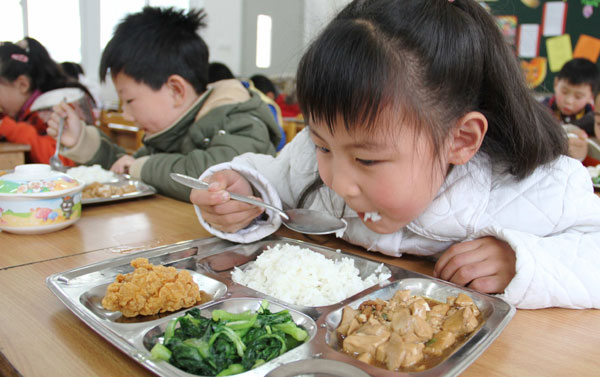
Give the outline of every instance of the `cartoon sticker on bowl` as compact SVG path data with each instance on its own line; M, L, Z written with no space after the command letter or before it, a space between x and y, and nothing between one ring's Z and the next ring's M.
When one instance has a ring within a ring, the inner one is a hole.
M63 201L60 206L63 212L64 218L69 219L73 213L74 201L72 196L64 196Z
M42 219L44 222L48 220L49 216L52 211L52 209L48 208L34 208L36 209L31 209L31 211L35 218L40 219Z

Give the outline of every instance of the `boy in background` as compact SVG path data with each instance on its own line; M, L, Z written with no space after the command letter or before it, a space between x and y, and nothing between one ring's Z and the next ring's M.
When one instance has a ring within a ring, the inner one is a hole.
M64 155L81 164L98 164L117 173L129 173L133 179L140 179L156 187L160 193L180 200L189 201L190 189L171 180L168 173L175 172L197 177L211 165L228 161L240 154L247 152L274 154L281 135L268 107L258 95L248 90L237 80L225 80L208 88L208 47L196 31L205 24L203 10L178 11L171 8L166 9L146 7L141 12L129 15L118 25L112 38L103 52L100 65L100 77L104 78L109 71L122 104L124 117L135 122L145 133L142 147L131 156L115 144L95 126L84 125L70 107L63 104L56 107L49 123L49 133L56 138L60 116L66 118L61 143L65 148Z
M576 58L565 63L554 80L554 95L543 101L551 110L557 119L565 126L569 136L569 155L581 161L586 165L587 145L587 137L596 135L594 128L594 99L593 94L597 89L600 82L600 72L595 64L584 58Z

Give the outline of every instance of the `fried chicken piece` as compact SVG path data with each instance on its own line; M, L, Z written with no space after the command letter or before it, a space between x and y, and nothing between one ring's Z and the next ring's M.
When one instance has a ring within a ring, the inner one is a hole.
M182 308L190 307L203 301L198 286L193 280L189 272L185 270L178 271L173 267L169 267L152 265L146 258L138 258L131 261L131 265L136 269L132 272L124 275L119 273L114 282L109 285L101 304L106 310L119 311L126 317L133 317L139 315L151 315L168 311L175 311Z

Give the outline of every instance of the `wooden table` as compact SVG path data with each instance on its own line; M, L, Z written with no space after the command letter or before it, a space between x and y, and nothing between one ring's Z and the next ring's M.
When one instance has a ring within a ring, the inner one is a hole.
M29 145L21 144L16 144L4 141L0 141L0 168L5 170L14 169L15 166L20 165L25 163L25 154L31 150L31 148Z
M149 376L153 375L92 330L67 309L46 287L45 280L49 275L110 258L126 253L187 240L210 236L198 223L191 205L157 195L152 197L125 202L84 207L83 217L70 228L46 235L28 236L0 233L0 341L0 376ZM504 331L480 357L463 372L463 376L598 376L600 369L600 310L545 309L541 310L519 310ZM279 235L315 242L426 274L432 274L433 263L416 257L392 258L369 252L332 237L307 238L283 228L278 231Z

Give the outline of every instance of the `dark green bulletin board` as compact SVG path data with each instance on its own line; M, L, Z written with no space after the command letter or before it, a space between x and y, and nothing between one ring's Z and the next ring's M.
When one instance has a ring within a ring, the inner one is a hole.
M565 28L565 33L570 35L572 47L574 50L581 34L585 34L600 39L600 4L593 7L593 13L589 18L585 18L583 14L584 5L582 0L570 0L565 2L567 3L567 14ZM484 1L494 15L516 15L518 24L537 24L542 25L543 11L544 7L543 4L548 1L541 0L536 8L531 8L527 6L520 0L499 0L495 1ZM546 78L542 84L534 89L538 92L553 92L553 82L556 72L552 72L548 68ZM539 56L547 57L546 46L546 39L551 37L540 36L539 51ZM600 64L596 63L600 69Z

